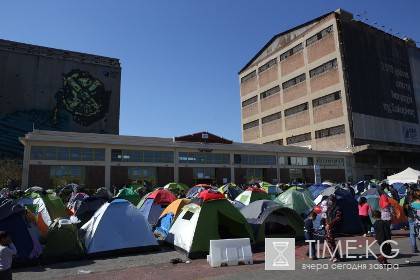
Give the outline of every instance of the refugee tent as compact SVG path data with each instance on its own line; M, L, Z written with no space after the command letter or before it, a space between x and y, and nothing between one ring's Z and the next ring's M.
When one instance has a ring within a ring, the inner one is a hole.
M82 200L74 215L75 216L80 220L80 223L79 223L75 225L79 228L81 227L90 220L97 210L104 204L110 200L107 196L99 196L95 195L93 196L89 196Z
M63 219L59 218L54 220L54 221L50 226L47 233L46 243L41 259L41 263L51 263L63 261L78 260L85 254L83 246L79 238L78 229L69 219Z
M122 199L116 199L106 203L99 208L94 215L86 224L82 226L79 232L82 242L86 249L87 254L105 254L121 252L157 249L158 244L154 237L150 227L145 218L136 207L126 200Z
M282 206L271 200L259 200L251 203L240 210L252 228L257 244L262 244L265 242L265 238L291 238L302 239L304 236L304 222L297 212L292 209Z
M316 199L315 198L312 192L307 188L302 187L298 186L293 186L287 189L288 190L293 190L298 191L303 193L307 196L312 200Z
M274 201L285 207L295 210L299 215L304 214L308 214L314 207L316 205L305 193L297 191L292 189L288 189L287 191L279 195Z
M211 185L205 184L198 184L190 189L186 194L186 198L192 199L193 198L197 197L200 192L207 189L211 189L212 187Z
M346 193L344 194L351 196L350 192L340 187L340 185L335 185L337 186L332 186L323 190L314 200L315 204L319 205L321 202L321 201L326 199L326 197L330 196L331 194L335 194L338 189L340 194L342 193Z
M283 192L283 190L279 187L275 185L272 185L268 186L264 186L260 188L265 191L270 197L272 199L276 198L277 196Z
M48 226L51 225L53 220L61 217L65 218L70 217L61 199L53 194L48 194L44 191L36 190L32 189L32 191L26 191L23 197L18 200L18 204L25 206L36 216L37 220L37 225L42 234L46 236L48 230Z
M156 223L155 234L161 234L165 238L170 228L175 221L178 216L181 212L183 207L192 201L189 199L183 198L181 199L177 199L167 206L160 216L158 222Z
M218 189L221 193L225 195L227 199L232 200L234 200L239 194L243 192L243 189L237 186L233 183L229 183L224 185L223 185Z
M129 187L131 188L121 188L116 196L118 198L125 199L132 203L132 204L136 206L140 202L141 198L138 194L133 187Z
M392 219L390 225L392 230L393 229L399 229L403 227L408 221L408 220L404 213L403 208L398 202L390 197L388 197L388 201L391 205L395 214ZM380 197L371 197L367 199L367 203L371 206L373 211L378 210L380 211L379 202ZM370 212L369 215L371 219L372 225L375 221L372 216Z
M18 266L33 263L42 251L38 242L35 236L32 237L28 227L37 227L26 218L23 207L10 199L1 197L0 200L0 230L8 232L17 250L17 255L13 259L13 264Z
M89 196L85 193L81 192L77 193L73 193L68 203L67 204L67 208L71 213L71 215L73 215L75 211L79 206L82 200Z
M379 197L383 194L385 194L386 193L382 190L378 188L372 188L368 190L367 190L360 195L362 198L362 196L365 197L373 197L371 196Z
M263 190L259 188L258 188L250 187L252 188L248 188L243 192L236 197L233 203L236 208L240 209L251 203L255 201L264 199L267 200L271 200L271 197Z
M356 199L351 196L349 192L339 187L335 187L334 195L337 199L338 205L342 211L342 221L337 229L337 233L352 234L361 232L362 228L360 220L358 213L358 203ZM322 193L317 199L319 198L319 202L318 205L320 205L323 200L327 200L330 194L323 196L322 197ZM319 223L322 215L318 215L316 220L314 222L314 227L319 227Z
M158 190L149 194L142 203L137 206L140 210L141 214L146 218L150 225L154 225L156 224L161 214L169 204L176 200L176 198L170 191L164 190Z
M398 182L401 183L417 183L420 179L420 171L408 167L408 168L401 172L393 175L387 176L388 183L391 184Z
M189 187L185 184L181 183L171 182L164 186L163 189L170 191L174 194L177 195L181 194L185 194L189 189Z
M211 190L205 190L199 194L197 198L193 199L190 204L186 205L170 229L165 241L173 245L177 249L186 253L189 258L205 257L209 253L210 240L215 240L237 238L250 238L251 243L255 243L251 227L250 226L243 215L228 201L224 195L217 191Z
M310 186L308 189L312 192L313 198L317 198L322 191L330 187L330 185L322 184L315 185L317 184Z

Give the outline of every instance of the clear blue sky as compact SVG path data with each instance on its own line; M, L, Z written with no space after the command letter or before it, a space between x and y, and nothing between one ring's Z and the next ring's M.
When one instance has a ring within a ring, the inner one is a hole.
M0 3L0 38L25 43L119 58L122 68L120 122L120 134L163 137L180 136L196 132L207 131L234 141L241 142L241 120L238 72L273 36L329 12L342 8L356 15L366 11L367 24L376 22L386 30L391 28L393 33L398 32L420 42L420 0L402 1L377 0L373 1L334 1L307 0L303 1L259 0L211 0L206 1L192 0L153 0L145 1L85 0L69 1L59 0L29 1L13 0Z

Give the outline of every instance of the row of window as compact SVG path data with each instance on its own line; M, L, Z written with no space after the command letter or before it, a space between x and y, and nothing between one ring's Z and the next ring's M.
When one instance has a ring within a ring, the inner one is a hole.
M174 163L174 153L169 151L159 151L137 150L129 150L113 149L111 152L111 161L137 162L165 163Z
M179 163L183 163L204 164L230 164L230 154L211 153L189 152L180 152L179 155Z
M285 117L302 112L308 110L308 102L289 108L284 111Z
M281 119L281 112L278 112L262 118L261 120L263 125L264 124L280 119Z
M317 139L321 138L330 137L336 135L344 134L345 132L345 126L343 125L333 127L315 131L315 138ZM303 142L312 140L311 134L310 132L304 134L293 136L286 139L288 145Z
M250 155L244 154L235 154L234 157L234 162L235 164L254 165L276 165L276 157L271 155L254 155L248 154Z
M105 149L84 148L76 147L65 147L43 146L33 146L31 149L31 153L30 160L56 160L87 161L105 161Z
M337 59L332 60L327 62L309 71L310 77L315 77L331 70L337 68L338 64ZM304 73L295 77L283 83L282 84L283 91L287 89L294 86L306 81L306 74ZM260 93L260 100L268 97L280 91L280 86L276 86L266 91ZM242 102L242 107L245 107L257 102L258 102L258 94Z
M309 46L322 39L333 33L333 26L331 25L312 36L306 40L306 46ZM300 43L299 44L286 51L279 56L281 62L282 61L283 61L289 57L303 50L303 45L304 44ZM265 71L273 66L277 64L277 57L276 57L258 68L258 74L259 74ZM241 78L241 83L243 83L255 77L256 76L256 72L254 69L254 71Z

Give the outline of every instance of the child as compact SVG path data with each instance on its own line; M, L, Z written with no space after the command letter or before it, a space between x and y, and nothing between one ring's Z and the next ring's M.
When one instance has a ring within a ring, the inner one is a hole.
M362 224L363 235L364 237L369 236L371 236L370 227L371 229L371 221L369 215L369 211L372 212L372 208L371 207L367 202L367 201L366 197L360 197L358 206L359 212L359 217Z
M321 202L321 208L322 210L320 224L320 230L324 230L325 228L327 213L326 215L328 208L327 201L325 200Z
M304 232L305 240L310 240L314 241L314 237L313 234L314 230L313 225L313 221L316 219L317 215L315 212L312 212L308 215L310 216L304 221ZM315 260L317 259L316 255L315 242L310 242L312 243L308 244L308 250L307 255L308 255L310 259Z
M385 242L389 240L391 240L391 234L389 226L387 222L382 220L381 219L381 212L377 210L373 212L373 216L375 220L374 227L375 233L375 237L378 243L382 248L381 254L377 259L380 264L388 264L387 259L385 255L389 255L391 252L391 246L390 244ZM384 242L386 244L382 245Z
M0 279L12 279L11 265L12 263L12 257L17 254L17 251L14 245L11 240L10 236L7 232L3 231L0 231Z

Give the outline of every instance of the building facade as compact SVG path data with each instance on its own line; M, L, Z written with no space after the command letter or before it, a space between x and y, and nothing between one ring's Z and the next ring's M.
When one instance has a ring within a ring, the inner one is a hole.
M350 159L352 154L340 152L316 151L299 147L236 143L206 132L171 138L162 138L85 133L61 132L34 130L19 139L24 146L23 176L22 183L23 188L38 186L48 188L74 183L90 188L120 186L146 182L154 186L163 186L170 182L182 182L190 186L202 183L223 185L228 182L234 182L238 184L247 184L265 181L272 183L282 182L287 183L294 179L310 182L315 182L314 164L319 166L320 179L341 182L353 172Z
M351 163L354 173L346 179L350 181L372 178L383 178L409 166L416 168L420 167L415 159L420 155L420 129L418 112L420 108L420 51L411 40L401 39L355 19L352 14L342 10L337 10L275 36L253 57L239 73L240 93L242 112L242 139L244 143L252 143L307 147L318 151L346 151L354 154Z
M119 119L121 70L120 63L118 59L32 45L4 40L0 40L0 156L23 158L23 148L18 139L34 129L115 134L119 134Z

